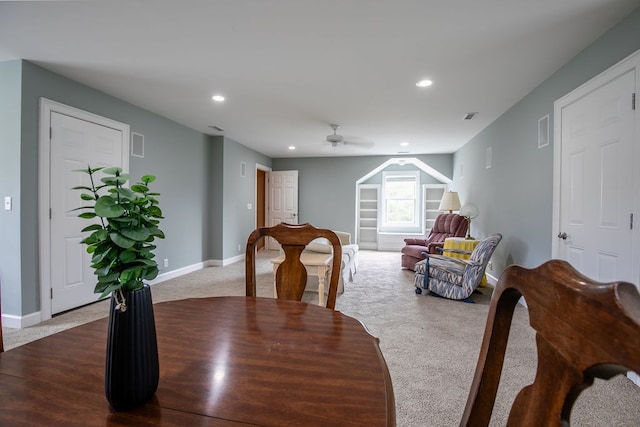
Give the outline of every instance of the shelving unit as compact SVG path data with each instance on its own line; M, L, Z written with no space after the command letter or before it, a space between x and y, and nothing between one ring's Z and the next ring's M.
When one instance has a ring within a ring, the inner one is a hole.
M374 184L361 184L358 189L358 245L363 249L377 249L378 243L378 211L379 203L380 185Z
M423 198L424 220L424 234L428 235L432 227L437 216L441 213L438 209L443 195L446 189L446 184L425 184L423 187Z

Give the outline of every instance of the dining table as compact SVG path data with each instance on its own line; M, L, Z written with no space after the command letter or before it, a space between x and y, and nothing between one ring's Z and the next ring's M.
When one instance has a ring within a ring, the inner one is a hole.
M0 353L0 426L309 426L395 426L395 402L390 374L377 339L357 320L338 311L299 301L238 296L192 298L157 303L153 305L160 367L159 386L154 396L146 403L132 410L119 412L110 407L104 393L104 379L107 326L107 318L80 325Z

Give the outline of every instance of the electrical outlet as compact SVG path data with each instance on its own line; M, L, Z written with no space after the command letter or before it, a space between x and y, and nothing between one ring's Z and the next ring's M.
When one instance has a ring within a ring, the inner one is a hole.
M238 252L241 252L242 248L241 250L241 244L238 244Z
M491 261L489 261L487 265L487 267L489 270L493 270L493 265Z
M169 267L169 261L168 259L164 259L164 266L165 268Z

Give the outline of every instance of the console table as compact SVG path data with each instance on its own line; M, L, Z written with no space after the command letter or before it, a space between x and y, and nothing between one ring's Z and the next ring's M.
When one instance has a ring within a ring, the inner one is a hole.
M309 275L317 276L319 280L318 288L319 300L318 305L324 306L325 284L331 271L331 264L333 255L329 253L315 253L303 252L301 255L300 260L305 267ZM284 255L280 255L279 257L272 259L274 279L274 297L277 297L275 277L278 266L284 261Z

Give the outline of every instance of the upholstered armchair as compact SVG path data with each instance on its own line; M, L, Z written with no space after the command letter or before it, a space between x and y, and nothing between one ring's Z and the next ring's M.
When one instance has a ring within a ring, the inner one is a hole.
M469 259L454 258L440 255L428 254L426 258L415 265L415 273L414 282L416 289L416 293L420 294L424 290L446 298L471 302L470 296L480 283L485 272L486 267L495 249L502 238L502 234L494 234L481 240L471 253Z
M463 237L467 234L468 222L465 217L453 213L449 214L444 213L437 216L430 233L426 239L420 238L404 238L405 244L401 251L402 267L413 271L416 263L424 258L423 253L437 254L440 253L436 248L442 248L444 244L444 240L449 237Z

